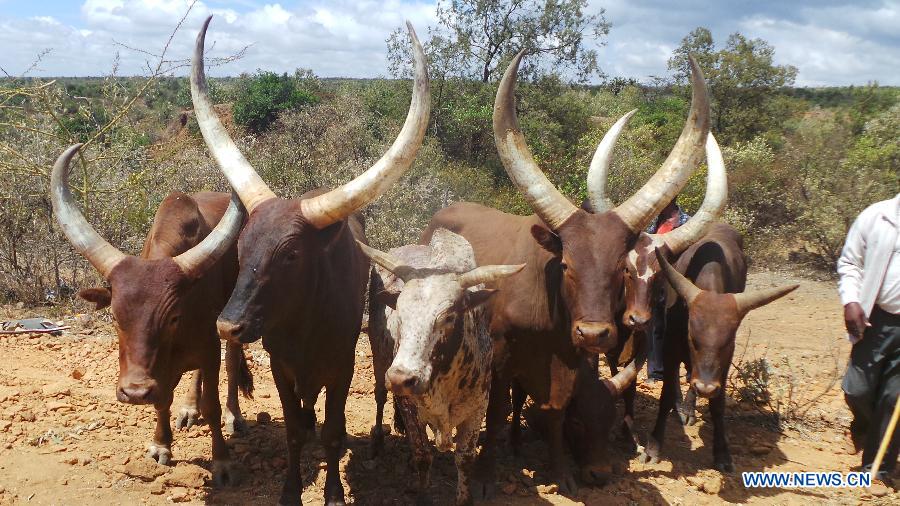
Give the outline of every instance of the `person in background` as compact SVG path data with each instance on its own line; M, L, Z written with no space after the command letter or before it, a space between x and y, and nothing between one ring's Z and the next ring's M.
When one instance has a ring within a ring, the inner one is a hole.
M666 297L664 290L662 296L657 302L653 312L653 319L647 337L648 354L647 367L648 380L655 381L663 379L663 343L665 332ZM645 232L652 234L664 234L679 227L688 221L691 216L682 210L678 205L676 196L671 201L650 224Z
M849 361L842 385L846 401L854 417L849 429L855 453L862 449L862 471L870 470L900 392L900 233L900 193L892 199L875 203L864 210L856 219L848 233L837 268L839 276L839 291L844 310L845 324L852 347ZM897 463L900 431L895 431L877 478L886 482Z

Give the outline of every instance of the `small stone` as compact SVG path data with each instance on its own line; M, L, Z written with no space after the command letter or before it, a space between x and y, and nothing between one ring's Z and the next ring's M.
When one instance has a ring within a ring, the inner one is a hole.
M65 486L68 484L68 480L65 478L60 478L58 482L60 485Z
M869 491L873 496L878 497L883 497L890 493L890 489L882 483L874 481L869 489Z
M764 445L755 445L750 448L750 453L758 456L765 455L771 452L772 448Z
M73 379L77 380L81 380L84 376L85 374L83 370L79 368L75 368L71 371L70 375Z
M43 397L53 397L68 396L71 392L69 388L63 384L58 383L45 386L41 389Z
M87 455L83 455L78 457L78 463L83 466L87 465L93 462L94 460L91 456Z
M165 478L165 483L170 486L184 487L189 488L202 488L205 484L206 480L211 477L210 472L203 468L196 465L186 464L180 464L171 471Z
M158 477L154 482L150 484L149 489L150 493L154 495L162 495L165 491L165 484L163 480Z
M52 401L47 403L47 407L48 411L52 411L69 410L73 409L71 405L67 403L58 401Z
M7 420L2 420L4 421L0 421L0 431L4 431L8 430L11 426L12 424L11 422Z
M702 490L709 494L713 495L717 495L722 489L723 481L721 475L717 475L707 479L703 481L702 486Z
M537 491L542 494L557 494L559 490L558 484L553 483L548 485L537 485Z
M188 492L186 488L180 487L176 487L167 498L173 502L185 502L189 500Z
M508 482L507 482L502 485L501 489L503 493L507 495L511 495L515 493L517 487L516 483Z
M704 481L701 477L697 476L687 476L685 478L688 484L692 486L698 490L702 490L703 488Z
M258 413L256 419L258 424L266 424L270 423L272 419L270 414L266 412L263 411Z
M124 474L145 481L152 481L167 472L168 468L157 463L151 459L147 458L140 458L128 462L124 467Z
M61 463L64 463L70 465L74 465L78 463L78 457L74 456L67 456L69 457L64 457L61 461Z
M30 411L26 410L22 410L24 411L19 412L18 416L20 417L22 421L27 422L34 422L36 421L36 417L34 413Z

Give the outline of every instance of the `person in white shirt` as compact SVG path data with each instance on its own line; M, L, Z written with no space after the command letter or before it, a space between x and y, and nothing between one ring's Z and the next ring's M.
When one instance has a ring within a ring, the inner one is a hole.
M857 217L848 234L838 265L839 287L848 337L853 344L847 370L842 385L847 403L854 417L850 427L851 438L857 451L862 447L862 470L870 469L887 427L900 390L900 232L900 193L892 199L876 203L868 207ZM886 481L896 466L900 444L900 431L895 431L877 478Z

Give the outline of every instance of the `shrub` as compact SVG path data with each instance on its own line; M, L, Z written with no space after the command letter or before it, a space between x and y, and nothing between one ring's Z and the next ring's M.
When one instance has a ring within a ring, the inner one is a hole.
M234 104L234 118L237 123L248 128L252 132L259 133L267 130L274 121L279 113L317 103L319 99L309 91L299 87L297 81L284 74L280 76L272 72L259 71L253 76L248 78Z

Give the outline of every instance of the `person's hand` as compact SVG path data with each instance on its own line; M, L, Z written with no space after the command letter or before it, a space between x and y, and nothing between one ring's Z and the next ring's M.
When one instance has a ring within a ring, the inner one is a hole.
M844 316L846 328L849 334L853 336L858 340L862 339L866 328L871 326L860 304L856 302L851 302L844 306Z

